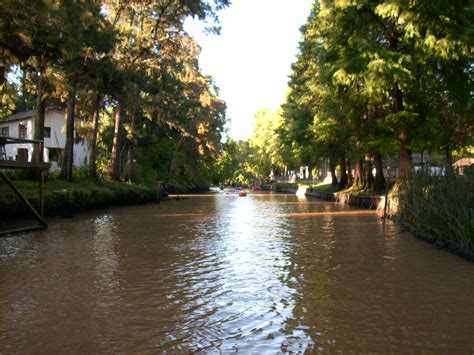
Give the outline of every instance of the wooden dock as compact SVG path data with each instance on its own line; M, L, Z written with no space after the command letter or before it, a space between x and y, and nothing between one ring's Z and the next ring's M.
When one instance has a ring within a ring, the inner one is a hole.
M52 165L49 163L44 163L43 158L44 145L43 141L0 136L0 176L7 185L28 207L39 224L34 226L28 226L23 228L19 228L7 230L0 230L0 236L16 233L40 229L46 229L48 225L44 218L44 171L48 169ZM3 169L13 169L32 170L38 172L39 188L39 211L34 207L2 170ZM32 161L22 160L8 160L5 151L5 145L10 144L26 144L30 144L37 145L37 152L39 152L38 157L33 157Z

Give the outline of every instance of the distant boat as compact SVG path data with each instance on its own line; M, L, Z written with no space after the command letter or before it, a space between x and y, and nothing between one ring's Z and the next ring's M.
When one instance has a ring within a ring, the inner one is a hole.
M245 197L247 194L248 193L244 190L240 190L239 192L239 196L241 197Z

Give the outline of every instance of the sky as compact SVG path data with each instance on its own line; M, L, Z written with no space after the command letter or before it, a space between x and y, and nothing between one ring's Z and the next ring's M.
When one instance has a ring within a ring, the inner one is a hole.
M219 96L227 102L227 109L229 136L234 140L248 139L252 133L255 113L262 108L277 109L284 100L287 90L288 77L291 72L291 64L295 61L301 36L299 29L305 22L310 13L313 0L233 0L232 5L219 13L221 29L221 35L206 35L203 30L204 25L192 20L186 22L186 30L194 37L201 47L200 65L203 73L214 77L215 83L220 89Z

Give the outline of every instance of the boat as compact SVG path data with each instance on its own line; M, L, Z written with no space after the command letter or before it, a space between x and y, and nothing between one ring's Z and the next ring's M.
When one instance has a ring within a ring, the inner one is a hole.
M247 194L248 193L244 190L240 190L239 192L239 196L241 197L245 197Z

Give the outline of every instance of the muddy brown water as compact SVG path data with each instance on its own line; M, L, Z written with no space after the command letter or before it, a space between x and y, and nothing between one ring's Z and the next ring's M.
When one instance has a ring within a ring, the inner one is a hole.
M415 352L470 353L474 352L474 264L428 245L390 223L385 228L374 213L316 200L298 199L295 195L251 194L245 197L222 193L214 196L195 196L179 201L114 209L78 215L74 219L52 220L48 230L0 239L0 352L41 352L64 353L131 352L206 353L225 352L259 353L336 351L369 352Z

